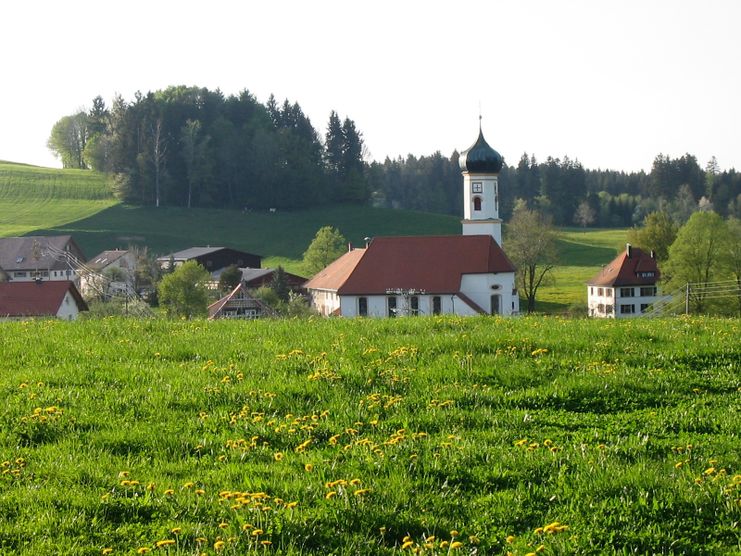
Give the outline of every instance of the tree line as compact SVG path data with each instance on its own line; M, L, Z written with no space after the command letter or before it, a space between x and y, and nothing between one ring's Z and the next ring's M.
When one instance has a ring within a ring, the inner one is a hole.
M350 118L341 119L335 111L331 113L323 139L298 104L286 100L280 105L272 95L266 104L261 104L247 90L231 96L204 88L179 86L145 94L137 93L131 102L117 95L109 107L99 95L93 100L92 109L61 118L53 127L47 144L67 168L92 168L106 173L114 193L122 200L135 204L162 206L294 209L314 205L341 202L365 203L369 197L363 158L364 148L362 136Z
M105 172L116 196L129 203L162 206L294 209L333 203L355 203L457 215L462 214L462 176L458 165L459 153L387 158L382 162L366 160L363 136L350 118L341 119L333 110L323 133L314 127L297 102L279 104L272 95L264 105L246 90L231 96L204 88L179 86L145 94L137 93L131 102L117 95L108 107L100 96L93 99L92 108L60 119L53 127L47 144L67 168L91 168ZM524 152L515 166L505 164L500 174L500 215L508 221L518 198L534 209L552 217L555 225L622 227L640 224L649 213L663 210L681 225L695 210L713 210L722 216L741 216L741 174L734 169L722 170L714 156L703 168L691 153L675 159L659 153L649 173L585 169L578 159L547 157L543 162Z

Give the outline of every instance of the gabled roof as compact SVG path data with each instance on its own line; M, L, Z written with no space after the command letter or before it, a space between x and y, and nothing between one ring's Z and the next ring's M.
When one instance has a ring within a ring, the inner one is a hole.
M56 316L67 292L72 295L80 311L89 309L72 281L44 281L40 282L30 281L28 282L8 282L0 283L0 317L10 316L15 317L25 316L29 317Z
M272 280L277 268L240 268L242 275L241 281L250 287ZM295 287L302 286L306 279L307 278L283 271L287 281Z
M177 261L183 260L185 261L216 252L226 248L224 247L192 247L164 256L160 257L156 260L168 260L171 258Z
M53 253L56 252L68 252L75 257L84 261L84 255L70 235L60 236L32 236L0 238L0 267L7 272L12 272L17 270L46 269L65 269L69 268L63 257Z
M128 253L128 250L105 250L88 261L87 266L95 270L102 270Z
M614 287L636 285L653 285L658 281L660 274L655 258L641 249L636 247L629 246L626 250L621 253L598 273L588 284L594 286L603 286Z
M365 248L356 248L347 252L315 275L303 285L307 289L312 289L336 291L342 286L361 260L366 252Z
M371 242L362 258L339 290L339 295L383 295L390 289L408 289L423 290L429 294L447 293L454 294L460 291L462 275L514 272L515 268L496 241L490 235L463 235L455 236L378 237Z
M272 314L273 310L259 299L252 297L242 283L240 283L229 293L208 307L208 318L213 319L218 318L220 314L228 304L240 294L241 294L247 298L262 310L265 314Z

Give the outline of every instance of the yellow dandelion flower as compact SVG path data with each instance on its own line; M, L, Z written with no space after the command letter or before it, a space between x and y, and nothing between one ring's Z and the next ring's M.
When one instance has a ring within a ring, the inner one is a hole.
M359 489L354 492L355 497L356 496L361 496L371 491L369 490L371 489Z
M208 539L204 537L198 537L194 540L199 544L203 544L209 541L208 540Z
M330 499L337 495L337 492L335 491L329 491L331 492L327 492L325 496L325 499L329 500Z
M509 544L515 543L516 537L512 535L508 535L505 540Z
M535 535L536 534L542 534L544 530L544 528L543 527L539 527L534 530Z
M450 543L446 540L445 540L440 543L440 548L447 548Z
M402 550L405 550L412 547L414 544L414 542L410 540L409 541L405 541L402 545Z
M146 554L152 551L151 550L149 547L141 547L137 549L137 554Z
M281 452L276 452L273 457L275 461L280 461L284 458L284 454Z
M101 554L103 555L107 555L112 554L113 550L112 548L104 548L101 550Z
M353 478L350 482L351 485L356 486L361 484L361 480L356 478L354 480Z
M304 466L305 471L308 472L312 472L314 468L314 465L310 463L306 463Z
M156 541L155 546L158 548L169 546L176 544L176 541L172 539L166 539L164 540Z
M194 491L196 495L197 495L201 496L205 494L205 490L201 489L198 489Z
M163 493L168 496L170 496L174 495L175 491L172 489L166 489Z
M256 537L262 535L264 531L261 529L254 529L251 533L251 535Z
M248 530L254 527L251 524L247 523L246 523L242 526L242 530L246 532Z
M286 508L291 509L295 508L298 504L298 502L297 501L293 501L286 504Z
M266 546L268 546L272 544L273 543L269 540L263 540L262 542L261 540L261 545Z
M405 543L408 542L412 540L411 536L407 535L403 538L403 542Z
M177 535L181 533L182 532L182 528L178 527L175 527L170 530L171 535L172 534Z
M451 530L450 532L450 536L454 538L460 535L459 531L455 530Z
M229 523L225 522L222 522L217 526L221 529L225 529L229 527Z
M154 491L156 487L156 484L153 482L151 482L147 484L146 489L148 491Z
M710 475L716 472L716 468L711 466L704 471L704 475Z
M226 543L224 541L218 540L220 541L216 541L213 546L215 551L220 551L224 548Z
M450 549L454 550L462 547L463 545L463 543L458 541L455 541L450 544Z
M194 484L193 482L186 482L183 486L183 488L188 489L189 489L193 488Z

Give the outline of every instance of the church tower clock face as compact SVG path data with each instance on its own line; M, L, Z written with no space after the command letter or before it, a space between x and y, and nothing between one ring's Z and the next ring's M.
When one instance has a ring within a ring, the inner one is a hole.
M483 192L483 186L481 182L472 182L472 193L479 193L479 194Z

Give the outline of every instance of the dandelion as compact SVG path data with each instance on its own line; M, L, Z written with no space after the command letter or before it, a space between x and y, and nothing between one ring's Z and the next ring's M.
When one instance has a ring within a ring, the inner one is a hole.
M454 550L462 547L463 545L463 543L459 541L455 541L450 544L450 549Z
M182 532L182 528L178 527L177 527L170 529L170 533L176 535L180 534Z
M286 504L286 508L288 509L292 509L296 507L298 504L297 500Z
M251 534L251 536L257 537L263 534L264 531L263 530L258 528L259 529L254 529Z
M314 468L314 465L310 463L306 463L304 466L305 471L308 472L312 472Z
M505 540L509 544L515 543L516 537L512 535L508 535Z
M214 547L213 545L215 551L222 551L226 543L223 541L219 540L214 543Z
M262 542L261 540L261 545L265 546L269 546L273 543L269 540L263 540Z
M201 496L205 494L205 490L201 489L197 489L194 491L196 495Z
M414 545L414 542L410 540L409 541L405 541L402 545L402 550L408 549Z
M371 490L369 489L358 489L360 490L356 490L354 493L355 496L361 496L369 492Z
M275 461L280 461L284 458L284 454L281 452L276 452L273 457Z
M716 468L711 466L704 471L704 475L710 475L716 472Z
M325 498L326 499L328 500L336 496L337 494L337 492L335 491L331 491L326 493Z
M104 548L101 550L101 554L105 556L110 554L114 551L113 550L112 548Z
M137 549L137 554L146 554L152 551L151 550L149 547L141 547Z
M460 535L460 533L456 530L451 530L450 532L450 536L454 538Z
M221 529L225 529L229 527L229 523L225 522L222 522L217 526Z
M164 540L156 541L155 546L158 548L169 546L176 544L176 541L172 539L166 539Z
M170 496L174 495L175 491L172 489L166 489L164 492L165 495Z

